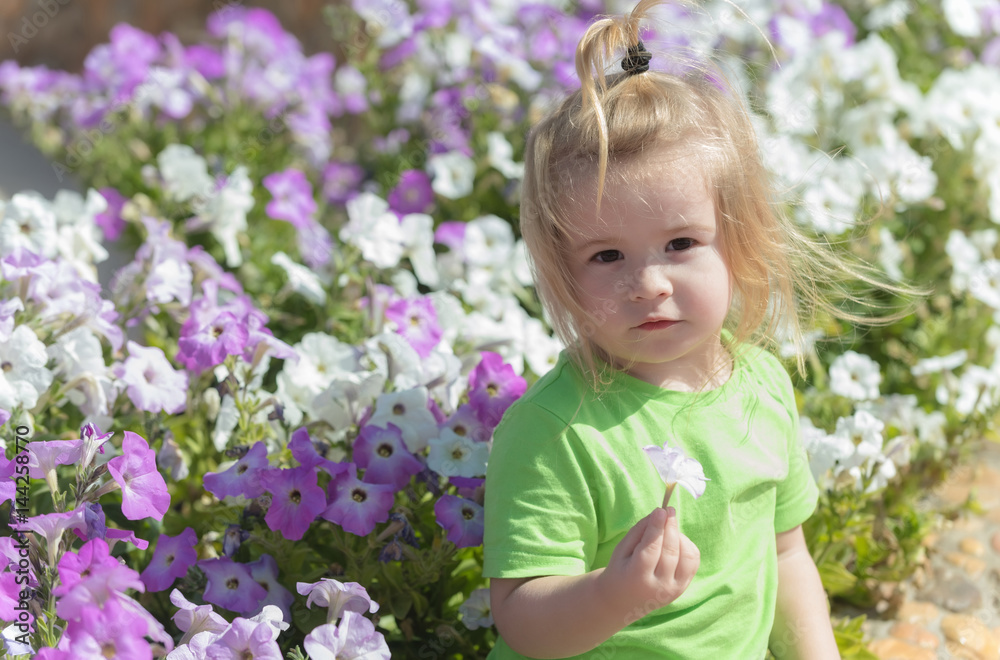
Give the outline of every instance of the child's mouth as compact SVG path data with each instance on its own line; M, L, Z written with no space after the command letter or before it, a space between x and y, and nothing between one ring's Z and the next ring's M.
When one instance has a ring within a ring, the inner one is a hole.
M669 320L656 320L654 321L649 321L638 326L637 327L638 329L648 331L659 330L668 328L677 323L677 321Z

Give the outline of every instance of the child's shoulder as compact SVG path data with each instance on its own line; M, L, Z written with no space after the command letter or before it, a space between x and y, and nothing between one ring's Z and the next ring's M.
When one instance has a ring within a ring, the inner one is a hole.
M579 408L581 402L588 392L588 386L566 351L562 352L553 368L537 380L510 408L504 418L516 416L531 410L534 414L539 409L547 412L564 423L568 422Z
M737 360L741 368L745 369L751 383L764 387L768 391L777 399L784 402L788 405L794 405L794 392L790 376L786 367L777 356L765 348L754 345L742 345L737 350Z

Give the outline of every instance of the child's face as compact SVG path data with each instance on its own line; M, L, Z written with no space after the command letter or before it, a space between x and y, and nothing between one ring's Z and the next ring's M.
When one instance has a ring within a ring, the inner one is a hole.
M695 158L661 150L643 162L645 172L637 186L614 183L609 175L599 215L593 211L580 213L574 223L577 232L570 240L570 270L575 279L582 304L590 316L580 330L635 377L672 389L699 388L718 370L725 355L719 336L731 302L731 279L724 256L714 202Z

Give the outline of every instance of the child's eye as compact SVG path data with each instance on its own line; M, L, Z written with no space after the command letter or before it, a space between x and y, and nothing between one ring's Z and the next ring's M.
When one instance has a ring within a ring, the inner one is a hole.
M667 246L667 251L681 251L686 250L692 247L697 243L693 238L678 238L670 241Z
M591 260L601 263L610 263L619 260L622 256L620 251L616 250L602 250L594 255Z

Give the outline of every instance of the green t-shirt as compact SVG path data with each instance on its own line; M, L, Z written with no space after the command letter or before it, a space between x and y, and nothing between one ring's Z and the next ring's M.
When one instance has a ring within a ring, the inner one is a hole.
M679 486L671 498L682 531L700 550L701 564L691 584L677 600L624 628L599 647L577 658L648 658L756 660L764 656L773 619L777 585L776 533L791 530L812 515L819 494L798 437L798 415L789 376L775 357L751 347L739 353L732 377L718 389L696 394L666 390L619 372L596 396L566 355L508 410L495 433L486 479L485 502L484 576L508 578L581 574L606 566L615 547L633 525L661 504L666 487L642 447L670 442L701 462L709 481L704 495L697 500ZM522 658L500 639L489 657L493 660Z

